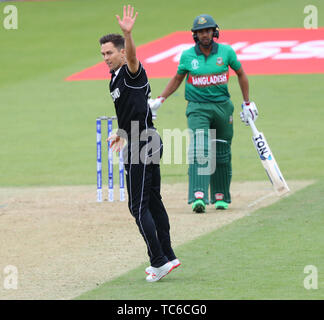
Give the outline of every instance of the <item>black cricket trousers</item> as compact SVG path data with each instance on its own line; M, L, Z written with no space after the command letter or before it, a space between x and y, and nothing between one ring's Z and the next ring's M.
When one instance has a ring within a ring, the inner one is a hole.
M169 217L163 204L160 192L161 184L160 167L159 162L162 155L163 145L160 137L154 129L154 138L149 137L144 141L139 140L129 142L125 149L127 148L127 159L125 159L125 165L126 180L128 195L128 206L131 213L135 220L141 234L147 246L147 250L152 267L159 267L172 260L177 259L171 246Z

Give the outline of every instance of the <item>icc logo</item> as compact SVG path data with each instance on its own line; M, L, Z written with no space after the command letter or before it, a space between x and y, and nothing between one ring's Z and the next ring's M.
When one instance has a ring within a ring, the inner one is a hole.
M192 60L191 65L193 70L194 69L195 70L199 68L199 63L197 59L193 59L195 60Z

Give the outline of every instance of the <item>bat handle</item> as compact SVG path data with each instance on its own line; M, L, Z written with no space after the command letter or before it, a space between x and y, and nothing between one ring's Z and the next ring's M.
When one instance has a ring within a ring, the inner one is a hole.
M255 125L255 124L253 120L249 118L248 121L254 136L258 136L259 134L259 132Z

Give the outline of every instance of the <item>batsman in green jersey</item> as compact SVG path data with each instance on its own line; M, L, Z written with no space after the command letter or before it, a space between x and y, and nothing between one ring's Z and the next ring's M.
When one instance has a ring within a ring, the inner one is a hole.
M230 95L228 91L229 66L236 72L243 97L241 119L248 126L248 118L256 120L258 112L254 103L249 101L249 85L247 77L234 51L229 45L225 45L214 42L213 38L219 38L219 27L210 15L203 14L195 18L191 31L196 45L182 53L176 75L171 79L159 98L148 100L153 114L170 95L175 92L185 78L185 98L188 102L186 112L188 127L192 133L190 139L190 144L188 157L189 161L189 182L188 203L192 205L193 211L197 213L205 212L206 204L215 203L215 209L227 209L230 202L231 204L230 186L232 174L231 159L231 144L233 136L233 113L234 107L230 99ZM210 200L207 192L210 185Z

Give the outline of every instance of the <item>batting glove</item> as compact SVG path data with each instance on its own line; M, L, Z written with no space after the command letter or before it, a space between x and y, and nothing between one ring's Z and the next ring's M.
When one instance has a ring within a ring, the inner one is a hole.
M240 114L241 121L245 123L248 127L249 123L248 120L249 118L253 120L255 122L258 117L258 110L254 102L250 101L252 102L243 102L242 105L242 110L243 110Z
M148 103L152 113L153 119L157 119L156 118L157 111L165 100L165 98L160 96L155 99L148 99Z

